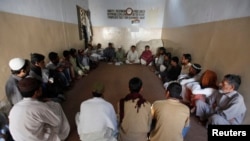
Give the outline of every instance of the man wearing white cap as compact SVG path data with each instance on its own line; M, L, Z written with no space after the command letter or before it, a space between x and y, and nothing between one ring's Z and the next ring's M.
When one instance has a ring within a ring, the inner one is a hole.
M188 85L192 85L190 84L194 82L199 82L200 80L201 74L200 76L201 69L202 71L201 65L200 65L196 63L194 63L194 65L193 63L189 69L189 73L184 75L182 74L181 73L176 81L178 82L182 85L182 90L181 94L183 98L183 102L189 103L190 101L190 97L189 99L190 94L187 90ZM175 81L172 81L164 83L164 88L167 89L168 85L173 82L175 82Z
M29 61L25 59L19 58L14 58L9 61L9 66L11 70L11 75L6 83L5 88L6 95L11 105L13 105L22 100L22 97L17 86L17 84L20 80L24 78L28 75L30 70Z

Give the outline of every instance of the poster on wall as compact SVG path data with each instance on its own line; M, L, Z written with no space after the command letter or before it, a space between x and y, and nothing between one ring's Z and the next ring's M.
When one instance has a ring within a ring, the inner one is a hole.
M92 29L90 21L90 12L84 9L77 5L76 4L77 13L78 21L79 37L80 40L84 40L85 44L85 48L86 47L88 43L92 41Z

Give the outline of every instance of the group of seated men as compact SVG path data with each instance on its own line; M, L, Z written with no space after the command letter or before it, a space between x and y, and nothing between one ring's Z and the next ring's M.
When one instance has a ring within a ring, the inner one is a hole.
M203 125L215 124L219 125L223 124L231 124L233 125L242 123L244 119L246 112L246 107L242 95L237 91L241 83L241 79L239 75L231 74L226 74L221 82L217 82L217 75L214 71L207 69L202 74L202 68L200 64L195 63L191 63L192 59L191 54L183 54L181 60L181 68L178 72L177 78L173 79L169 79L170 75L172 75L171 67L173 67L173 60L171 60L171 66L169 70L163 76L161 71L159 77L165 76L163 80L163 85L166 90L171 83L175 82L179 83L182 87L181 96L182 102L186 104L190 108L190 112L196 116Z
M69 125L67 120L59 104L66 99L64 95L64 92L70 89L75 81L85 76L89 73L91 69L97 66L96 62L87 59L81 53L82 49L76 50L74 47L68 50L64 50L61 58L58 53L53 51L48 53L49 62L45 64L45 56L40 53L30 53L30 59L17 58L13 58L9 61L9 65L11 72L9 78L6 83L5 88L6 96L11 106L12 107L21 107L26 109L29 103L34 99L46 104L39 105L41 109L37 108L37 107L30 104L30 108L27 112L24 111L22 116L24 116L22 120L28 120L24 118L36 118L35 114L42 114L44 108L52 108L49 114L43 113L46 115L36 115L39 116L43 116L36 122L41 122L39 125L33 125L38 127L31 132L39 132L29 139L25 139L19 136L21 132L15 137L16 133L21 128L11 128L15 129L14 138L16 140L50 140L50 136L46 135L46 134L50 134L49 132L54 132L54 128L58 128L53 126L53 130L50 126L48 129L49 130L43 137L42 133L44 129L43 128L49 125L43 125L42 123L43 122L47 123L50 118L55 118L51 122L55 122L60 121L59 125L65 126L61 128L68 128L66 129L56 129L63 132L61 137L58 138L63 139L69 134ZM21 120L20 115L16 115L20 109L13 113L17 117L10 117L11 120ZM24 92L22 92L22 88L18 86L20 81L24 81L24 80L29 82L24 82L23 86ZM32 86L31 82L36 83L34 80L29 80L30 78L34 79L39 82L36 84L42 87ZM27 132L32 129L24 129L25 127L22 128L23 133ZM21 104L20 105L21 101L25 101L27 105L26 107ZM33 93L39 90L39 94L33 97ZM23 126L14 121L15 124L10 124L16 126ZM38 113L31 113L35 111L31 109L34 109ZM52 137L55 139L55 136ZM12 108L14 112L14 108Z
M117 115L112 104L105 100L103 97L105 90L104 84L100 82L94 84L92 91L93 97L82 102L80 106L80 111L76 115L75 121L77 126L77 131L81 140L96 141L94 140L113 141L150 141L161 141L168 140L183 141L189 130L190 126L190 110L189 105L195 107L195 114L204 126L213 125L238 125L243 123L246 111L246 107L242 95L237 91L241 82L239 75L229 74L225 75L218 88L216 88L211 85L215 79L209 79L209 77L214 78L214 72L208 70L203 73L201 82L187 80L191 78L191 73L189 74L189 78L183 77L178 80L165 84L166 89L165 94L166 100L156 100L151 104L143 95L143 81L138 77L134 77L130 79L128 85L130 92L123 98L118 101ZM189 88L192 97L188 103L183 99L187 94L182 95L183 91L188 91ZM192 64L189 70L197 73L201 69L199 65L195 64ZM188 83L183 84L180 79L184 80ZM211 93L210 96L206 94Z
M138 60L134 60L135 46L131 46L131 50L126 55L125 62L129 64L136 63L147 65L151 64L154 69L155 74L160 77L166 90L166 100L160 100L150 104L142 95L142 90L143 83L140 78L136 77L130 79L129 84L130 93L123 98L118 103L118 111L116 116L113 106L107 101L103 99L104 87L103 83L96 83L93 87L93 98L83 101L80 107L80 112L76 114L77 131L81 140L86 140L90 141L99 140L110 141L149 140L153 141L166 140L183 140L189 128L189 120L190 112L195 114L201 122L207 125L212 124L218 125L223 124L242 124L246 112L246 108L242 95L237 91L241 83L241 79L238 75L230 74L225 75L222 81L217 86L217 74L213 71L207 70L200 75L202 70L201 65L195 63L191 63L191 54L183 54L180 65L178 57L171 57L171 53L166 52L165 47L160 47L156 56L150 55L149 46L146 46L144 51ZM45 56L38 53L32 53L30 60L19 58L14 58L9 61L9 66L11 70L12 74L6 84L6 95L12 106L9 116L9 130L15 141L24 140L53 140L57 141L66 139L69 134L70 128L68 121L58 101L64 100L63 91L71 86L72 81L87 75L90 70L91 66L90 62L95 65L102 59L112 62L114 58L109 58L110 51L104 49L102 56L96 52L94 56L90 45L89 48L84 50L77 50L73 48L63 51L63 58L60 59L56 52L50 52L48 55L50 62L45 65ZM145 56L150 56L148 61ZM190 106L191 110L186 105Z
M63 50L63 57L61 57L55 52L49 52L48 57L49 61L46 65L45 60L45 55L38 53L30 53L30 59L14 58L9 61L9 66L11 70L11 74L9 78L6 83L5 89L7 97L11 105L13 105L20 101L22 97L17 87L17 82L24 78L29 77L35 78L41 82L42 84L43 97L41 97L41 100L53 100L59 102L65 100L65 98L63 94L65 90L68 90L72 85L74 81L81 78L85 76L89 73L90 69L89 64L82 64L80 61L80 57L77 50L73 48L69 50Z
M145 46L145 49L140 55L136 49L136 46L134 45L131 46L129 51L126 52L120 45L117 49L116 49L113 44L113 43L110 42L106 48L102 49L101 48L101 44L98 44L98 51L97 51L90 46L92 45L89 45L88 52L90 47L94 51L92 51L91 55L89 55L92 60L96 60L92 58L101 58L101 59L110 63L115 63L116 65L120 65L124 63L129 64L139 64L148 65L151 63L152 63L154 56L151 50L150 51L150 46L148 45ZM101 49L101 53L100 53L100 49ZM99 53L95 53L98 52L99 52Z

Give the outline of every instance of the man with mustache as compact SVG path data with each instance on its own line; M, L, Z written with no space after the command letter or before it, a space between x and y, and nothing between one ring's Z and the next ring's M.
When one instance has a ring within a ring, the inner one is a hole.
M241 94L237 91L241 83L241 79L240 76L232 74L227 74L219 85L220 87L217 93L215 93L208 98L206 103L205 101L200 100L196 101L197 110L196 111L196 116L198 116L204 125L207 120L207 125L209 124L216 125L238 125L242 123L244 119L246 111L246 107L244 101L244 99Z

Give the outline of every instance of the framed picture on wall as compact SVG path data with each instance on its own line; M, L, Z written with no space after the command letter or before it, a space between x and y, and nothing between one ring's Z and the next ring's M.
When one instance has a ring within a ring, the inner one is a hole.
M77 5L76 7L77 11L78 23L79 37L80 40L83 40L84 36L84 26L83 28L84 24L82 23L84 23L83 19L84 21L84 9Z
M80 40L84 40L85 46L86 47L88 43L92 41L92 35L93 37L92 31L92 27L90 19L90 11L84 9L77 5L76 7L77 11L78 21L79 37Z

